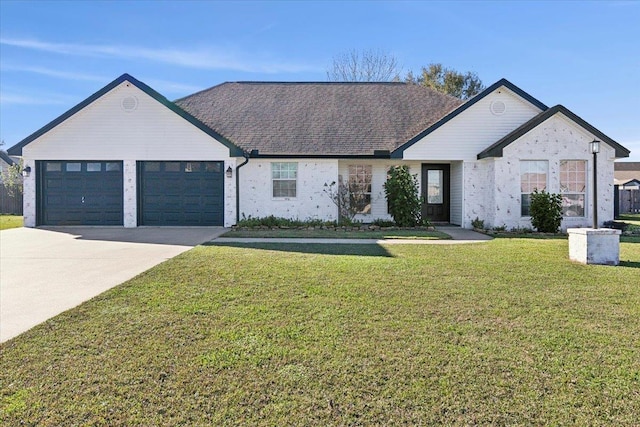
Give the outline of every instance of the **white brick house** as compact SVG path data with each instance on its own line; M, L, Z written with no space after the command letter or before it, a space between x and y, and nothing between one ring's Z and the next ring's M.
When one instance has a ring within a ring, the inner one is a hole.
M361 179L371 188L370 203L358 218L365 222L389 217L383 187L389 166L405 164L417 175L425 201L422 212L435 221L448 222L468 228L476 216L490 226L529 227L528 194L535 188L563 194L565 209L563 228L591 225L593 159L588 143L595 139L603 141L598 159L598 217L602 222L613 218L613 161L629 155L629 151L560 105L550 108L506 80L500 80L466 103L420 86L401 83L225 83L171 103L139 80L125 74L10 149L9 154L22 156L31 171L24 184L24 214L26 226L77 224L121 225L129 228L144 225L233 225L241 216L337 219L337 209L324 191L325 185L340 179Z

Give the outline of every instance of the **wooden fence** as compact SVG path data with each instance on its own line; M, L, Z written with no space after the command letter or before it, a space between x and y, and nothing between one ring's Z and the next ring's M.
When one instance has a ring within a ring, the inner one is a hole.
M6 188L0 183L0 213L3 214L23 215L23 198L22 194L17 194L14 196L9 195Z

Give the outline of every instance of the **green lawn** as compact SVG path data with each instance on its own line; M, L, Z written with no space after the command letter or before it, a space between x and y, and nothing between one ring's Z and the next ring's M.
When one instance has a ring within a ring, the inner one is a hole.
M621 214L618 219L618 221L624 222L626 223L635 225L640 226L640 214Z
M637 426L640 398L640 243L621 243L621 267L587 266L569 262L566 239L497 239L486 243L465 245L272 245L264 243L241 248L238 244L199 246L80 306L65 313L0 346L0 425L100 425L119 426L230 425L297 426L390 425L583 425Z
M262 229L232 230L224 234L223 237L254 238L317 238L350 239L407 239L434 240L451 239L449 235L438 231L416 230L351 230L347 231L339 230L317 229L292 229Z
M14 228L18 228L23 226L23 217L14 215L0 215L0 230L2 230Z

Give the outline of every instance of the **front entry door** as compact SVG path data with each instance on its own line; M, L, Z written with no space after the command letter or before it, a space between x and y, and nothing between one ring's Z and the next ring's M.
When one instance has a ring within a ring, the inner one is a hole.
M450 168L450 164L422 164L422 194L424 201L422 208L422 216L433 222L449 222L450 218L450 198L449 194Z

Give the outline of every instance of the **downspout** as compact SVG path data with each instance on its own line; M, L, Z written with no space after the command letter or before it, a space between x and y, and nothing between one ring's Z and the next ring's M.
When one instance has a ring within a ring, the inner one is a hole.
M239 171L242 166L246 165L249 161L249 154L243 151L243 156L246 160L244 162L236 166L236 221L236 225L240 219L240 188Z

